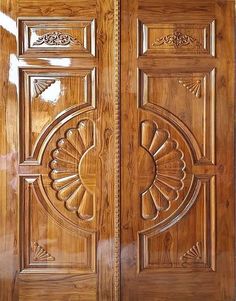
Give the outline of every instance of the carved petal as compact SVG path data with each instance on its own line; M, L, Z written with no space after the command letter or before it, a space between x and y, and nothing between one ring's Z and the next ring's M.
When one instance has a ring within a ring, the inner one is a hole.
M158 212L154 203L153 198L149 190L147 190L144 194L143 192L142 203L142 217L145 219L153 219L157 217Z
M81 204L78 210L79 217L86 220L92 218L93 214L93 197L91 193L87 191L85 191L85 192L82 199Z
M77 191L81 183L80 179L76 179L75 181L72 181L67 185L63 187L58 191L57 195L60 200L65 201L69 199L72 195L77 194Z

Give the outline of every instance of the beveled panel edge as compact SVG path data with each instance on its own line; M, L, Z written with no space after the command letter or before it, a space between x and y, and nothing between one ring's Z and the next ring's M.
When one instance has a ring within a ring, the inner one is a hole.
M80 72L85 71L89 72L86 76L90 75L91 79L91 99L87 99L87 102L79 105L75 105L65 110L57 115L40 134L35 143L32 147L32 154L28 154L28 157L25 152L26 146L26 140L27 140L25 136L26 130L25 124L22 124L23 116L25 121L25 102L30 100L29 86L28 79L24 78L24 89L19 89L18 101L19 111L19 135L21 138L21 142L19 145L19 165L40 165L45 148L47 144L55 132L64 124L76 116L94 109L96 108L96 98L97 76L96 67L71 69L66 70L65 68L43 68L37 67L31 68L23 67L19 67L18 71L19 75L19 87L21 87L20 81L22 80L22 74L26 73L26 76L33 75L45 74L48 76L49 74L56 75L62 75L66 73L67 75L76 71ZM43 70L43 73L33 73L37 70ZM22 101L24 106L22 106ZM29 135L29 130L27 132ZM27 97L24 96L27 94Z
M17 55L20 59L23 58L28 58L33 57L31 58L43 57L47 58L48 57L72 57L77 58L75 57L89 58L96 57L96 18L83 18L83 19L76 17L29 17L18 17L16 23L17 21ZM68 49L64 47L51 49L51 50L35 48L35 50L33 50L28 47L29 41L25 36L24 27L24 22L30 21L44 21L77 22L75 21L82 22L90 22L90 40L89 51L86 52L76 51L73 49ZM22 39L21 37L22 34Z
M183 22L179 22L173 21L172 23L170 22L161 22L158 24L168 25L169 24L180 24L185 25L189 24L194 25L204 25L209 26L209 35L210 33L209 42L209 51L205 53L198 53L200 54L192 53L181 53L177 54L171 53L158 53L158 51L152 50L148 50L148 24L144 23L138 18L137 19L137 58L145 56L146 57L176 57L178 58L183 57L187 58L190 57L190 58L195 57L212 57L212 58L216 56L216 36L215 38L216 32L216 20L214 19L208 22L206 21L203 22L199 20L194 23L191 22L193 21ZM149 24L154 25L153 22Z
M209 106L211 110L209 116L210 120L209 122L211 135L208 137L211 144L209 152L211 156L208 158L203 156L206 151L206 145L203 146L203 149L200 149L200 146L194 135L188 127L177 117L173 113L171 119L177 127L181 132L185 139L190 142L191 149L195 164L204 165L212 165L216 164L215 153L216 152L215 145L216 134L215 133L216 123L215 119L216 99L216 67L210 68L204 68L204 71L194 70L190 69L186 72L180 68L179 70L174 72L179 75L177 76L180 78L179 74L198 73L202 74L202 78L204 83L204 109L204 113L206 116L207 101L206 94L210 94L209 95L209 99L210 101ZM148 99L148 79L150 74L157 74L157 70L153 71L140 68L137 68L137 97L138 107L156 113L164 118L166 117L169 121L171 113L169 112L164 113L165 109L149 102ZM209 74L209 85L207 93L205 90L207 90L206 86L205 73ZM204 127L203 137L204 143L206 140L206 123ZM162 73L167 74L173 74L169 69L163 70L162 69Z
M215 196L216 188L216 175L206 176L197 176L199 183L199 189L203 184L204 193L205 197L204 204L206 201L206 185L208 185L209 191L209 216L206 211L207 208L206 203L204 206L205 210L204 215L204 247L204 256L208 257L204 259L207 259L208 266L204 267L177 267L171 268L157 267L156 268L154 264L150 269L148 262L149 255L148 248L148 238L152 237L164 232L174 225L189 212L187 210L181 213L178 217L175 217L175 221L173 223L164 225L156 225L148 229L137 232L137 274L141 273L174 272L172 271L191 272L203 272L201 271L210 272L216 272L216 194ZM207 253L206 250L207 243L211 244ZM209 238L206 234L208 227L210 227L209 234ZM194 196L198 197L198 193ZM209 222L208 217L210 217ZM193 199L193 203L195 202Z
M68 225L64 228L69 231L73 230L72 231L75 235L82 236L87 240L87 245L90 241L91 249L90 257L89 259L90 265L87 265L80 268L73 268L66 266L60 266L60 264L53 266L42 264L35 264L30 262L30 252L32 244L29 233L31 233L30 229L25 229L30 227L30 222L29 209L30 199L30 195L28 195L28 200L25 199L25 194L27 190L25 185L28 185L28 189L31 194L33 193L38 202L38 197L34 188L34 184L41 176L36 174L35 175L31 174L29 175L19 175L19 193L20 197L19 212L19 252L20 262L20 274L25 274L29 273L34 274L46 273L75 274L83 275L96 273L96 232L93 231L91 232L78 228L72 225ZM60 227L61 227L60 223L49 214L51 219ZM55 257L51 257L54 259L49 262L55 261ZM39 202L42 206L41 200ZM51 256L52 254L48 254Z

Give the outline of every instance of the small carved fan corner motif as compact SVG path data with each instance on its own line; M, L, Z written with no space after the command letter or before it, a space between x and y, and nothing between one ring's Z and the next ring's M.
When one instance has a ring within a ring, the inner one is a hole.
M182 262L187 261L198 261L202 259L202 253L201 244L202 243L198 242L190 248L187 252L183 254L184 255L180 257L180 259Z
M39 97L43 92L53 84L57 81L53 79L34 79L33 84L34 91L34 95L35 97Z
M55 261L55 257L54 257L49 253L41 246L36 242L33 242L32 246L33 254L33 260L36 261Z
M179 81L178 82L197 98L201 98L202 94L202 90L201 83L202 83L201 79L179 79Z

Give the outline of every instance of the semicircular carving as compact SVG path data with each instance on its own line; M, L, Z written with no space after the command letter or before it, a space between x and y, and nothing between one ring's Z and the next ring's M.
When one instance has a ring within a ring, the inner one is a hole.
M179 191L183 189L184 185L183 181L185 177L185 167L184 154L180 149L177 142L171 138L170 133L165 129L159 129L156 123L147 120L142 122L141 127L141 145L150 155L153 159L155 166L155 176L153 182L148 189L143 192L141 196L142 202L142 217L146 220L155 219L161 211L165 211L169 209L172 202L179 198Z
M51 169L50 176L52 183L52 187L56 192L57 199L64 202L67 210L77 213L78 217L83 220L89 220L93 218L94 212L94 197L93 192L88 189L84 184L80 174L80 169L79 167L85 154L94 146L94 126L91 120L86 119L79 122L76 128L71 128L67 130L63 138L58 141L56 149L53 150L52 155L52 160L49 165Z

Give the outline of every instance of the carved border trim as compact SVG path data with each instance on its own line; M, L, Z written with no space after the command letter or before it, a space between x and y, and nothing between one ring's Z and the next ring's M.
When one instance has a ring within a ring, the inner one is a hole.
M114 161L115 165L114 172L114 301L120 301L120 0L114 0L114 140L115 154Z

